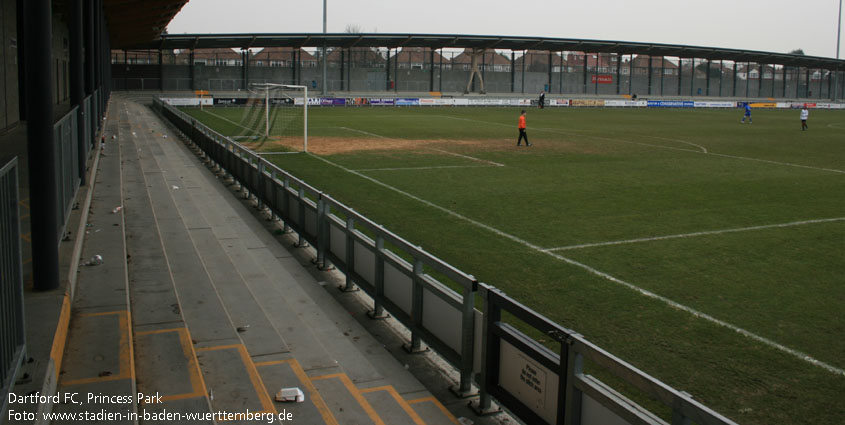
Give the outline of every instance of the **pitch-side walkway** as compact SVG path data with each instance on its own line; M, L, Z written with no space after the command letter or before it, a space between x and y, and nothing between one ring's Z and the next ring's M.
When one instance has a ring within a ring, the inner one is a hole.
M58 375L58 395L77 394L52 406L55 414L90 415L55 419L51 423L268 423L268 414L274 415L273 423L318 424L457 424L463 415L476 423L490 423L503 418L481 420L447 390L456 377L442 374L432 354L407 354L400 349L403 336L390 323L369 320L365 314L369 306L359 294L337 291L338 277L311 266L312 252L292 246L295 238L275 230L280 224L268 220L230 184L207 168L148 107L116 94L111 101L106 128L107 144L97 163L96 183L81 256L84 262L99 254L103 264L81 265ZM304 402L278 402L273 399L281 388L298 387L304 394Z

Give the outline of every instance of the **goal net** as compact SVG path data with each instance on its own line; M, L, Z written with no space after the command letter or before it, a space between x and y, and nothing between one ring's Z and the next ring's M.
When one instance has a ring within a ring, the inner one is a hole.
M244 107L234 138L258 152L265 153L274 153L307 151L307 90L306 86L300 86L266 83L254 83L249 86L250 95Z

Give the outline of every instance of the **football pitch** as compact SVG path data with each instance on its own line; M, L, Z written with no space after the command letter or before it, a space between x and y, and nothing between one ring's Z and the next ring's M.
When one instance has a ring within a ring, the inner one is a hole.
M462 270L499 289L564 326L574 329L605 349L742 424L845 424L845 111L811 110L808 131L802 132L797 110L754 110L752 124L740 124L741 110L529 108L527 118L531 147L516 146L518 109L514 108L309 108L309 154L267 155L277 165ZM237 108L184 109L224 135L244 134L238 123L244 112ZM274 152L302 149L268 141L251 144L257 151Z

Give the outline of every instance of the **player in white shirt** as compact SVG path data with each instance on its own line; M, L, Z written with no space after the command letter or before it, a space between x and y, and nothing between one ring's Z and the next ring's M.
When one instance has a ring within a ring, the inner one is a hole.
M809 115L809 112L806 106L804 106L801 111L800 113L800 117L802 126L802 131L806 130L808 128L807 124L807 120Z

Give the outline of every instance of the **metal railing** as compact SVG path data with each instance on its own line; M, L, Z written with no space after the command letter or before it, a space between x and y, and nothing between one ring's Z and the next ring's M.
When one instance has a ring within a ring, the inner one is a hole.
M71 111L58 121L53 127L53 143L55 144L57 185L58 208L56 212L60 228L56 229L57 235L57 244L61 241L76 194L81 182L79 171L80 166L78 157L79 141L79 133L77 117L79 107L74 107Z
M666 422L601 381L585 373L583 366L585 359L673 411L672 424L687 424L689 419L700 425L722 425L734 423L681 392L673 389L594 345L573 331L563 328L492 287L423 250L278 167L242 145L210 129L186 114L156 98L154 108L200 149L212 167L218 167L240 184L242 190L298 234L300 247L308 243L317 251L317 264L323 267L333 264L346 275L345 291L359 287L375 300L371 318L383 317L385 309L411 331L411 340L405 347L410 352L420 351L422 340L460 371L460 384L452 391L461 396L471 395L474 375L482 395L475 407L481 414L492 410L492 397L524 421L534 424L598 424L602 423L661 424ZM560 351L556 353L502 319L502 311L521 321L537 332L560 342ZM474 308L477 298L483 304L481 312Z
M8 394L13 389L14 381L25 355L26 348L24 318L22 261L20 225L17 157L4 162L0 168L0 385L2 396L0 403L0 414L5 414L7 408Z

